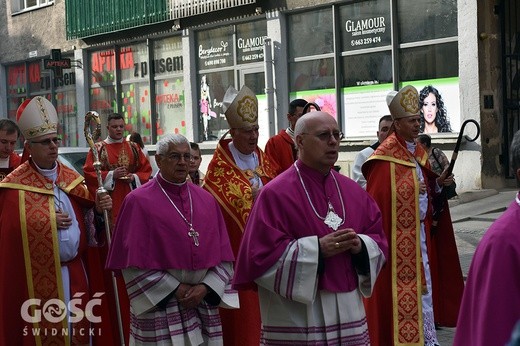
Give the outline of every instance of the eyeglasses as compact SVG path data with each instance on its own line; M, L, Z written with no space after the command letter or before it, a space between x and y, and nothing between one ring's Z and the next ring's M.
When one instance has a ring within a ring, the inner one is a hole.
M321 141L326 142L330 139L331 135L336 141L339 141L343 139L344 138L344 134L340 131L335 131L331 132L325 131L326 132L321 132L316 134L304 133L301 134L305 134L312 135L316 137Z
M33 140L29 141L34 144L40 144L46 146L50 146L51 144L52 143L56 145L59 145L61 142L61 138L57 137L52 137L54 138L48 138L44 140L38 141L31 141Z
M172 152L168 154L160 154L160 156L162 156L172 161L177 162L178 162L183 158L185 162L189 162L192 158L192 155L188 153L182 153Z

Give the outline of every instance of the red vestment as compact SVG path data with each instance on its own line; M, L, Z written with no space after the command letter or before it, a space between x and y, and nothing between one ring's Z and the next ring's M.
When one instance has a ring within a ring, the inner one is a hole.
M1 308L0 321L0 345L68 345L68 336L62 335L62 330L68 327L66 320L50 321L44 313L58 307L56 315L63 313L56 304L52 304L45 310L45 304L55 298L65 303L61 266L67 266L69 275L71 300L77 294L81 294L82 308L85 312L85 305L96 293L101 294L101 305L94 309L94 315L101 318L101 323L91 323L84 317L72 327L77 331L83 328L84 334L69 332L72 336L72 345L89 343L89 328L94 328L93 340L97 345L114 344L112 321L109 316L108 302L103 284L102 275L103 265L99 261L98 248L88 247L87 241L84 209L93 207L94 203L83 181L83 177L60 163L55 184L68 196L73 207L80 229L80 241L77 255L65 264L60 262L58 233L56 221L54 189L54 183L40 174L28 160L5 178L0 184L0 264L0 304ZM37 313L37 309L41 310L41 321L32 323L26 322L22 316L23 311L28 312L33 316ZM31 309L25 309L23 304L29 299L38 299ZM52 335L53 330L58 331L57 335ZM39 331L41 335L34 335Z
M120 143L109 143L102 141L96 143L96 147L101 165L101 176L104 184L109 172L120 166L126 166L129 172L138 176L141 184L145 183L149 180L152 170L150 163L138 145L128 141L124 140ZM108 189L112 199L113 206L112 211L112 225L114 225L120 208L126 195L132 190L131 184L121 179L114 179L113 190ZM120 308L125 337L125 344L128 344L129 336L130 315L129 300L125 284L123 278L118 275L117 279ZM84 167L85 180L90 192L94 194L98 187L98 182L96 172L93 165L94 159L92 152L89 150ZM115 298L111 284L112 280L111 271L105 271L105 283L109 288L107 294L113 301ZM106 263L108 252L108 248L104 245L101 255L100 262ZM112 313L113 319L117 318L115 309Z
M21 157L16 153L14 152L10 154L9 159L9 167L7 168L0 168L0 181L1 181L11 172L20 165L21 161Z
M374 345L424 345L421 299L424 282L420 245L419 193L415 161L419 163L427 186L429 196L435 195L435 178L438 176L429 169L428 156L423 147L418 144L413 156L407 149L405 142L394 133L384 141L362 167L363 173L367 180L367 190L377 202L382 212L383 223L389 246L389 257L376 283L372 297L366 300L366 309L371 342ZM431 274L433 302L435 321L445 326L455 327L464 285L447 202L438 224L438 232L432 237L430 233L432 210L430 198L425 224L429 262Z
M282 171L284 171L292 165L296 161L297 157L297 153L293 139L287 134L286 130L281 130L278 134L270 138L266 144L265 149L265 153L275 162L281 167Z
M148 181L152 172L151 165L143 152L135 143L124 140L122 143L107 143L103 141L96 143L96 147L101 165L101 176L104 183L109 172L120 166L126 166L129 172L138 175L141 185ZM113 223L115 223L121 205L125 197L131 190L131 184L121 179L114 179L114 186L112 190L108 189L112 198L113 207L112 212ZM98 182L96 172L93 166L94 157L91 151L89 151L84 166L85 181L91 193L95 193L98 187Z
M235 163L229 147L230 139L221 139L210 163L202 186L211 193L217 200L221 208L224 217L234 256L236 257L240 246L246 222L252 207L253 199L251 185L249 178L250 172L241 170ZM223 329L224 345L229 346L238 345L242 346L259 345L260 339L260 313L257 293L253 291L239 291L240 309L234 310L220 309ZM269 183L279 172L279 167L257 147L256 152L258 159L259 165L255 170L255 174L259 175L263 184Z

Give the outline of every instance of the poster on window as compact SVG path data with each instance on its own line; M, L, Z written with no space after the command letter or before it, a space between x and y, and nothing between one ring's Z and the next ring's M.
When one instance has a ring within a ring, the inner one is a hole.
M459 131L461 117L460 112L459 85L458 77L404 82L399 86L411 85L415 87L419 94L419 106L421 118L420 132L434 135L450 133ZM370 85L344 88L342 93L343 97L343 110L345 115L344 130L346 138L353 139L359 137L376 137L379 120L382 116L389 114L386 97L393 88L391 82L386 84Z
M428 134L439 134L444 133L459 132L461 121L460 106L459 77L448 78L416 81L402 84L402 86L410 84L416 88L419 93L419 98L421 118L421 125L420 132Z

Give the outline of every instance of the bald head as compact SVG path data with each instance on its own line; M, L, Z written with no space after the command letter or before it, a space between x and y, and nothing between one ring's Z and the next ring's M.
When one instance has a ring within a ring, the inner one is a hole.
M324 174L327 174L338 158L339 145L342 135L335 119L330 114L320 111L315 111L304 114L296 123L294 137L299 150L299 159L306 165Z
M309 128L315 126L321 122L331 121L337 124L336 120L332 117L329 113L321 111L314 111L305 114L299 118L295 125L294 132L295 137L300 134L309 132Z

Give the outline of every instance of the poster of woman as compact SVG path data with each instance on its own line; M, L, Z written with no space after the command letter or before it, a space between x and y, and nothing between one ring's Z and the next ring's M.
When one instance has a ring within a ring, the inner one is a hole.
M211 99L209 86L206 80L206 75L201 76L201 90L200 109L203 126L204 136L204 140L209 140L208 132L209 120L216 117L216 113L211 110Z
M420 124L420 132L425 134L448 132L452 132L450 123L445 105L441 95L437 89L431 85L427 85L420 92L419 98L421 115Z

